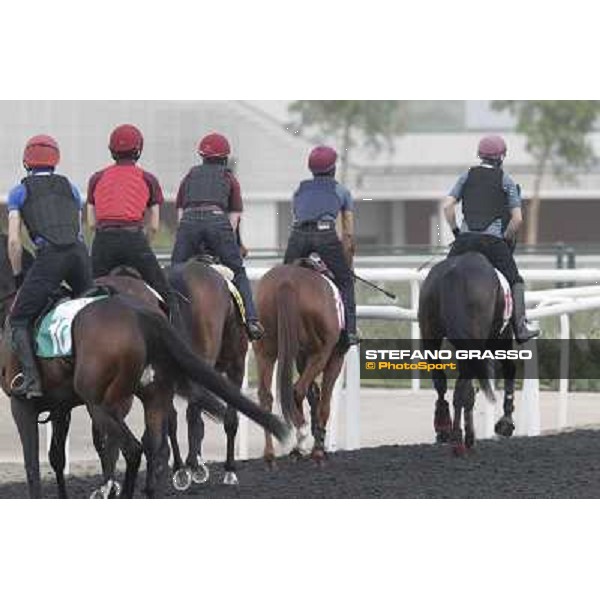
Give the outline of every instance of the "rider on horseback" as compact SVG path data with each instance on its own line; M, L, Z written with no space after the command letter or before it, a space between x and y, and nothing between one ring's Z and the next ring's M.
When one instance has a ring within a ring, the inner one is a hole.
M160 217L160 206L164 201L161 187L156 177L137 165L143 149L143 136L135 126L126 124L118 127L110 134L109 148L115 164L93 174L88 183L88 224L96 230L91 252L94 277L106 276L117 266L129 266L135 268L144 280L156 290L167 304L171 321L177 326L180 322L177 294L171 289L149 242L159 229ZM150 212L149 229L144 233L144 214L147 208Z
M192 167L180 184L176 202L179 225L171 260L173 265L186 262L190 257L207 252L214 254L222 263L233 271L234 275L233 281L242 296L245 305L248 337L252 340L258 340L263 336L264 330L258 319L252 296L252 292L243 262L239 245L235 240L243 207L239 182L227 165L230 148L228 140L218 133L211 133L202 138L198 145L198 153L203 159L202 164Z
M293 198L293 210L294 220L284 260L286 264L300 258L308 257L312 252L317 253L331 270L339 287L346 311L346 327L342 334L341 343L347 346L355 344L359 341L356 331L356 312L353 276L351 268L355 247L354 239L353 202L349 190L335 180L337 154L334 149L326 146L318 146L310 152L308 166L313 175L313 179L302 181ZM341 241L336 232L336 221L340 217L342 234Z
M23 163L28 175L10 191L8 199L8 251L18 294L9 318L11 329L13 348L21 364L23 375L21 383L13 387L12 394L30 399L42 397L43 393L40 376L36 363L32 327L34 322L47 304L49 296L58 288L63 280L69 284L74 295L79 295L91 286L92 278L89 257L81 232L81 214L83 203L78 191L67 178L54 172L60 158L60 151L56 141L48 135L38 135L28 141L24 150ZM25 224L30 238L36 249L36 258L26 274L22 271L22 258L21 221Z
M446 218L456 238L448 256L458 255L470 251L479 252L485 255L495 268L503 273L511 286L514 304L512 319L513 330L517 342L522 343L538 335L540 331L528 329L525 313L524 282L518 271L512 252L517 232L522 222L521 199L518 187L509 175L502 170L502 164L507 150L505 142L502 137L494 135L481 138L478 148L478 155L481 160L480 165L471 168L458 179L448 196L444 207ZM456 204L461 201L464 218L460 229L456 226Z

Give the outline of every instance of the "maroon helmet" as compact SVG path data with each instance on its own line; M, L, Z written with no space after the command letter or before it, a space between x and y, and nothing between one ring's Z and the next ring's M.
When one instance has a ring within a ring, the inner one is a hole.
M60 154L59 147L55 139L47 135L36 135L28 140L25 147L23 157L23 162L27 170L39 167L50 167L54 168L58 163L60 159Z
M141 155L143 147L143 136L140 130L132 124L124 124L115 128L111 134L109 142L109 149L111 153L117 155L125 153L136 152Z
M506 156L507 148L505 141L501 136L495 135L490 135L482 138L478 145L478 156L482 159L491 159L502 160Z
M309 170L314 174L322 174L330 172L335 166L337 158L337 153L333 148L326 146L316 146L311 152L309 156L308 163Z
M226 137L218 133L210 133L202 138L198 144L197 150L199 155L205 158L224 158L228 157L231 151L229 143Z

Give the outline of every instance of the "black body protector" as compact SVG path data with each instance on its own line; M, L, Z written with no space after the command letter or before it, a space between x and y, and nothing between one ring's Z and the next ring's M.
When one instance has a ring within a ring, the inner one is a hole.
M224 165L218 164L204 163L204 164L193 167L189 173L183 193L183 209L191 208L205 204L213 204L219 206L226 213L229 206L229 198L231 190L231 182L226 176L227 169Z
M52 174L41 176L29 176L21 180L27 191L26 199L20 212L32 241L39 237L57 246L68 246L77 242L80 228L80 212L78 204L68 179L60 175Z
M477 166L470 169L462 191L463 213L469 230L474 232L483 231L496 219L505 219L507 213L506 208L506 195L502 185L503 175L502 169Z

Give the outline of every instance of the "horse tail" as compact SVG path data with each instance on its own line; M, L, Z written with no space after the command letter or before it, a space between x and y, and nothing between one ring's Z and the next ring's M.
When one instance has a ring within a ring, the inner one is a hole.
M289 434L289 428L281 419L265 411L261 407L241 393L234 384L221 375L205 361L196 355L185 342L180 339L176 331L166 320L163 316L151 310L137 306L136 311L147 346L150 361L157 360L162 364L166 364L170 370L178 375L182 379L189 380L203 387L211 392L272 434L280 441L285 441Z
M449 270L442 278L440 292L440 311L441 319L445 329L447 339L458 349L476 349L476 346L481 346L481 350L485 350L483 340L473 340L469 331L469 323L470 317L467 299L457 292L456 282L451 279L455 275ZM488 358L483 360L465 360L464 362L469 372L478 379L483 393L490 402L495 402L496 398L489 379L492 363Z
M277 386L283 414L288 424L293 421L292 417L297 411L295 404L292 379L295 360L299 351L298 330L298 305L295 291L291 280L284 280L278 288L276 294L278 340L277 345L278 350L277 355L278 364L277 371Z

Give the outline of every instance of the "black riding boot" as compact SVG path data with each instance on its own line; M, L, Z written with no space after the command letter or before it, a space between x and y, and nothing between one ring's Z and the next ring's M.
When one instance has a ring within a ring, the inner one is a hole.
M519 282L514 284L512 288L513 306L513 312L511 321L515 338L517 342L521 344L539 335L539 330L535 329L529 329L526 318L525 293L525 287L524 283Z
M21 366L23 378L21 383L13 387L11 391L14 396L23 397L30 399L42 397L43 396L41 381L33 347L33 341L27 326L18 326L12 328L12 339L13 347Z

